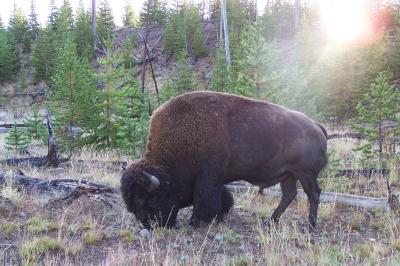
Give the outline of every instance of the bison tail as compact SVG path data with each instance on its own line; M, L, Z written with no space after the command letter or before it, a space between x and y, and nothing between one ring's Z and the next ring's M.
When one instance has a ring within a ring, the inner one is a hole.
M327 131L324 126L323 127L320 123L316 122L316 123L320 128L327 139L328 139L328 136Z

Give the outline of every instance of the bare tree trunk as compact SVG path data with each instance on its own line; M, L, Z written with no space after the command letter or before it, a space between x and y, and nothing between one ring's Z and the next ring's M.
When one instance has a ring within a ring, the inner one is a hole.
M227 19L226 4L226 0L221 0L223 1L222 6L222 11L223 23L224 35L225 49L225 53L228 66L228 70L229 69L231 65L230 50L229 45L230 47L229 41L228 26Z

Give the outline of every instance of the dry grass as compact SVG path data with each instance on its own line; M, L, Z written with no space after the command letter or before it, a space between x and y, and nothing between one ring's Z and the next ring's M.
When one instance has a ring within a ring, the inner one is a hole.
M181 210L178 219L178 229L157 228L146 237L139 235L141 227L131 214L127 213L121 198L118 204L111 209L84 196L58 209L45 207L50 197L45 195L28 194L18 190L10 181L0 189L0 196L7 198L14 206L11 212L0 213L0 264L12 265L8 262L21 262L26 265L42 264L49 265L262 265L400 265L400 223L399 218L384 211L355 209L331 204L321 204L319 210L319 226L317 231L311 233L307 231L308 202L304 199L299 199L292 203L283 216L280 224L270 228L261 227L262 219L269 217L279 202L279 198L270 196L261 196L251 191L235 194L235 205L224 223L207 226L194 230L189 229L187 225L191 212L190 208ZM49 179L69 177L83 178L118 186L122 170L111 166L87 163L83 164L73 163L77 160L130 161L134 159L112 152L94 152L84 149L80 154L74 154L72 164L55 169L44 168L20 167L26 175ZM386 197L386 187L384 178L376 175L370 179L359 177L351 179L330 176L321 180L324 190L382 197ZM328 143L340 160L340 168L355 168L359 159L352 149L356 143L349 140L335 140ZM35 149L38 154L45 154L45 148ZM397 169L398 165L392 164L391 169ZM392 174L393 182L399 177Z

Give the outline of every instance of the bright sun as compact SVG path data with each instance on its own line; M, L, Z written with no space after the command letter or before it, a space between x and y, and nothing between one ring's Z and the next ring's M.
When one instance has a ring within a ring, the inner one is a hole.
M324 24L327 36L329 40L338 44L346 44L367 36L370 22L368 18L366 7L363 0L323 0L320 6L321 18L323 24Z

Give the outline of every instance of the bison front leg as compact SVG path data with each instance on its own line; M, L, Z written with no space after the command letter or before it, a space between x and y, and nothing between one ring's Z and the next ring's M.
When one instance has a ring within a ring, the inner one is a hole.
M233 206L234 202L232 194L226 186L223 186L222 192L221 195L221 207L220 211L217 216L217 222L222 222L223 219L226 214L228 214L229 211L232 206Z
M200 222L211 223L216 216L221 213L222 205L222 201L221 199L224 188L223 184L219 184L217 176L214 172L208 172L211 174L207 174L200 176L196 179L194 192L193 203L193 213L190 222L190 226L195 227L200 226Z

